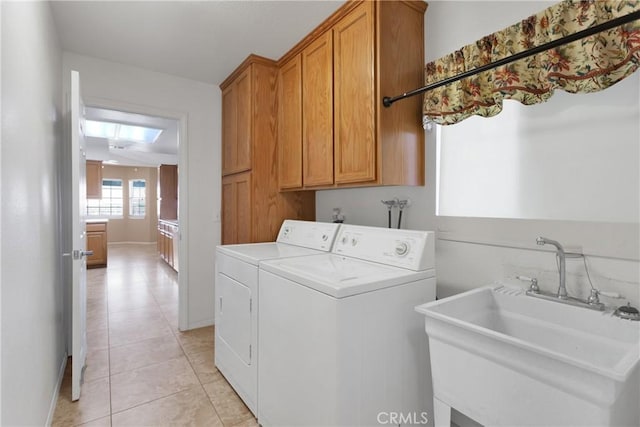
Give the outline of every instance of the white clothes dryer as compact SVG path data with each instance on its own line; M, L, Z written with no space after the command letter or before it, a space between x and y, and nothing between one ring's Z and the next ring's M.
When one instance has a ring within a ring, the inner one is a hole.
M331 253L262 262L259 274L260 286L259 338L258 421L262 426L356 426L390 424L424 424L429 418L430 397L428 344L423 335L423 318L414 311L415 305L435 299L434 232L389 229L348 225L342 225Z
M215 364L252 412L257 416L258 334L257 316L259 311L258 303L259 285L259 263L263 260L302 256L326 252L331 249L339 224L289 220L284 220L280 230L276 242L216 246L216 276L215 293L216 297L215 330Z

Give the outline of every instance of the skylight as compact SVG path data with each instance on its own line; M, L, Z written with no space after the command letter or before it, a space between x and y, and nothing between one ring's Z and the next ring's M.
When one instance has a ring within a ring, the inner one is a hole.
M136 126L119 123L106 122L102 121L86 120L85 133L86 136L104 138L112 140L121 140L145 143L155 143L157 139L163 130L159 129L140 126Z

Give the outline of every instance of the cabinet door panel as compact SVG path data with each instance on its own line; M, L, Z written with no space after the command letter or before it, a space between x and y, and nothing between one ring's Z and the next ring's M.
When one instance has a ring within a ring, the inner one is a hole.
M235 158L237 135L237 93L234 89L234 85L230 85L222 94L222 174L225 175L231 173L235 166Z
M235 184L233 175L228 177L223 177L222 184L222 211L221 220L222 224L221 237L222 244L228 244L237 243L236 222L235 214L236 198L235 190L234 188Z
M279 104L278 127L278 147L279 153L278 164L279 189L290 189L302 187L302 71L300 55L297 55L281 68L279 72Z
M223 177L222 183L222 244L226 244L247 243L251 242L252 223L251 186L251 172L246 172Z
M86 198L100 199L102 194L102 162L98 161L86 160Z
M349 183L373 181L376 177L375 107L376 103L375 84L374 28L373 2L365 2L350 13L333 28L334 42L334 97L335 119L334 133L335 151L335 183Z
M234 172L239 172L251 169L251 143L252 137L251 133L252 123L252 104L251 99L252 95L251 72L251 68L248 68L245 72L240 75L234 84L237 92L237 130L236 153L236 162L233 169Z
M93 255L88 256L87 260L87 264L89 267L98 266L106 266L107 262L107 236L105 231L101 231L97 232L89 232L86 234L87 242L87 250L93 251Z
M251 198L251 173L243 173L238 176L235 189L236 193L236 217L237 243L248 243L252 242L252 227L253 223L251 213L252 209Z
M333 58L332 33L329 31L309 45L302 53L303 93L303 170L305 186L326 185L333 183Z

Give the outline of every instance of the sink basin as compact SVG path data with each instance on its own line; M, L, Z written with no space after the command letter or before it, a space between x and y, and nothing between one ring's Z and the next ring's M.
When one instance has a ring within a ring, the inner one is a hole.
M482 424L501 425L640 425L638 406L640 383L639 371L640 349L640 324L612 316L612 311L599 312L529 297L522 290L497 285L474 290L419 306L416 310L425 315L425 327L429 340L437 425L438 408L454 407Z

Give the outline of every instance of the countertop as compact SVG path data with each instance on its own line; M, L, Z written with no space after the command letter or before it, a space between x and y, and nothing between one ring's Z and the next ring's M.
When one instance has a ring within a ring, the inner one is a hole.
M106 223L110 220L106 219L88 219L87 218L86 223Z

